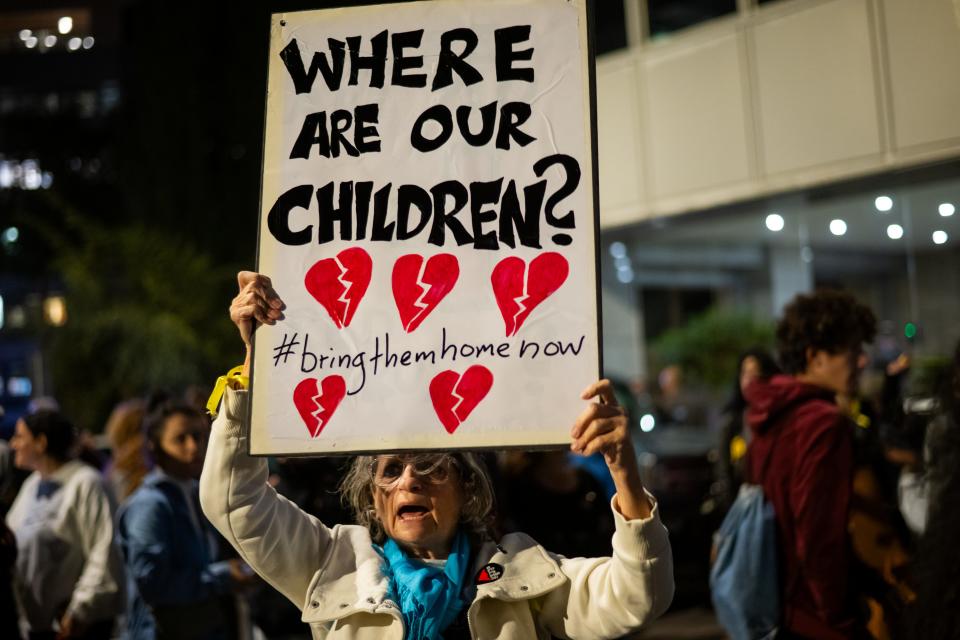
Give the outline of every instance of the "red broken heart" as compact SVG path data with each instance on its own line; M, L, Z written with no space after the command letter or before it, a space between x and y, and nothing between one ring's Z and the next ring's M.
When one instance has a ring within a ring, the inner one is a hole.
M558 289L565 281L569 272L568 262L560 253L548 252L540 255L533 259L528 266L524 260L514 256L505 258L497 264L492 273L491 280L496 300L505 322L506 336L514 336L534 308Z
M312 437L317 437L329 421L346 394L346 386L344 378L339 375L331 375L324 378L318 387L318 378L305 378L294 388L293 401L298 411Z
M372 261L369 255L363 248L351 247L340 252L336 257L320 259L305 274L304 283L307 290L327 311L337 328L343 328L349 325L369 285L372 272Z
M472 365L462 375L452 370L443 371L433 378L429 387L431 399L438 417L448 433L452 434L467 418L480 401L486 396L493 384L493 374L483 365Z
M453 288L459 276L459 265L456 257L451 254L437 254L424 261L423 255L409 254L400 257L396 262L393 269L392 280L393 293L402 324L406 332L413 332Z

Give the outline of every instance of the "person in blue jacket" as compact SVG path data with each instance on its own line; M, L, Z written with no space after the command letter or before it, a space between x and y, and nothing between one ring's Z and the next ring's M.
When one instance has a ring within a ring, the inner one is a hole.
M167 402L153 411L145 420L143 428L157 465L122 507L118 515L118 531L130 582L126 637L131 640L196 639L226 639L228 626L223 597L252 580L252 572L239 560L216 562L217 542L213 530L200 510L197 480L202 469L209 429L207 418L192 406Z

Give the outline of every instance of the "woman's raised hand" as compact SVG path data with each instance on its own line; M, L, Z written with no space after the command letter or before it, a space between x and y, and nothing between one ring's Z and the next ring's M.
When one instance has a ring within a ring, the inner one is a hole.
M239 292L230 305L230 318L238 328L242 338L249 351L253 331L255 327L254 321L258 323L272 325L282 317L283 303L272 286L270 278L261 274L249 271L242 271L237 274Z
M610 381L604 379L592 384L585 389L581 396L585 400L595 399L578 418L571 431L571 451L588 456L598 452L602 452L611 471L635 462L634 451L630 437L628 417L624 409L618 404Z
M629 419L624 409L618 405L610 380L601 380L585 388L581 397L585 400L596 399L580 415L571 430L571 450L582 455L589 455L599 452L603 454L617 489L617 507L626 519L647 518L651 512L651 506L642 485L637 461L629 430Z

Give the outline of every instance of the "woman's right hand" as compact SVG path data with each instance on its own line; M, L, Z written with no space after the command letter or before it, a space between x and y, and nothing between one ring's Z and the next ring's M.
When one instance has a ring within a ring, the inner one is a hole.
M230 305L230 318L237 327L249 353L252 335L255 326L254 322L271 325L275 324L277 320L282 318L283 303L272 286L270 278L261 274L249 271L242 271L237 274L239 292Z

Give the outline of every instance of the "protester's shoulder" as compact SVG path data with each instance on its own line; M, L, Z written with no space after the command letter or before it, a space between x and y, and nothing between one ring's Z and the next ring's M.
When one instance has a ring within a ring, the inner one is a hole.
M173 508L167 496L155 485L141 484L120 506L117 513L117 521L120 529L126 531L131 527L148 526L160 520L165 520L171 517L173 513Z
M124 503L125 508L131 505L137 506L159 504L169 502L163 491L156 484L141 483L142 484L133 491Z
M831 423L837 422L843 415L839 407L832 399L825 397L810 397L798 405L794 414L796 419Z
M69 466L67 483L72 486L78 491L87 493L106 494L107 490L104 478L98 470L78 460L67 462L65 466Z
M794 415L793 425L798 435L798 442L802 445L806 443L812 445L825 440L834 440L849 437L851 425L849 419L833 401L823 398L813 398L798 407Z

